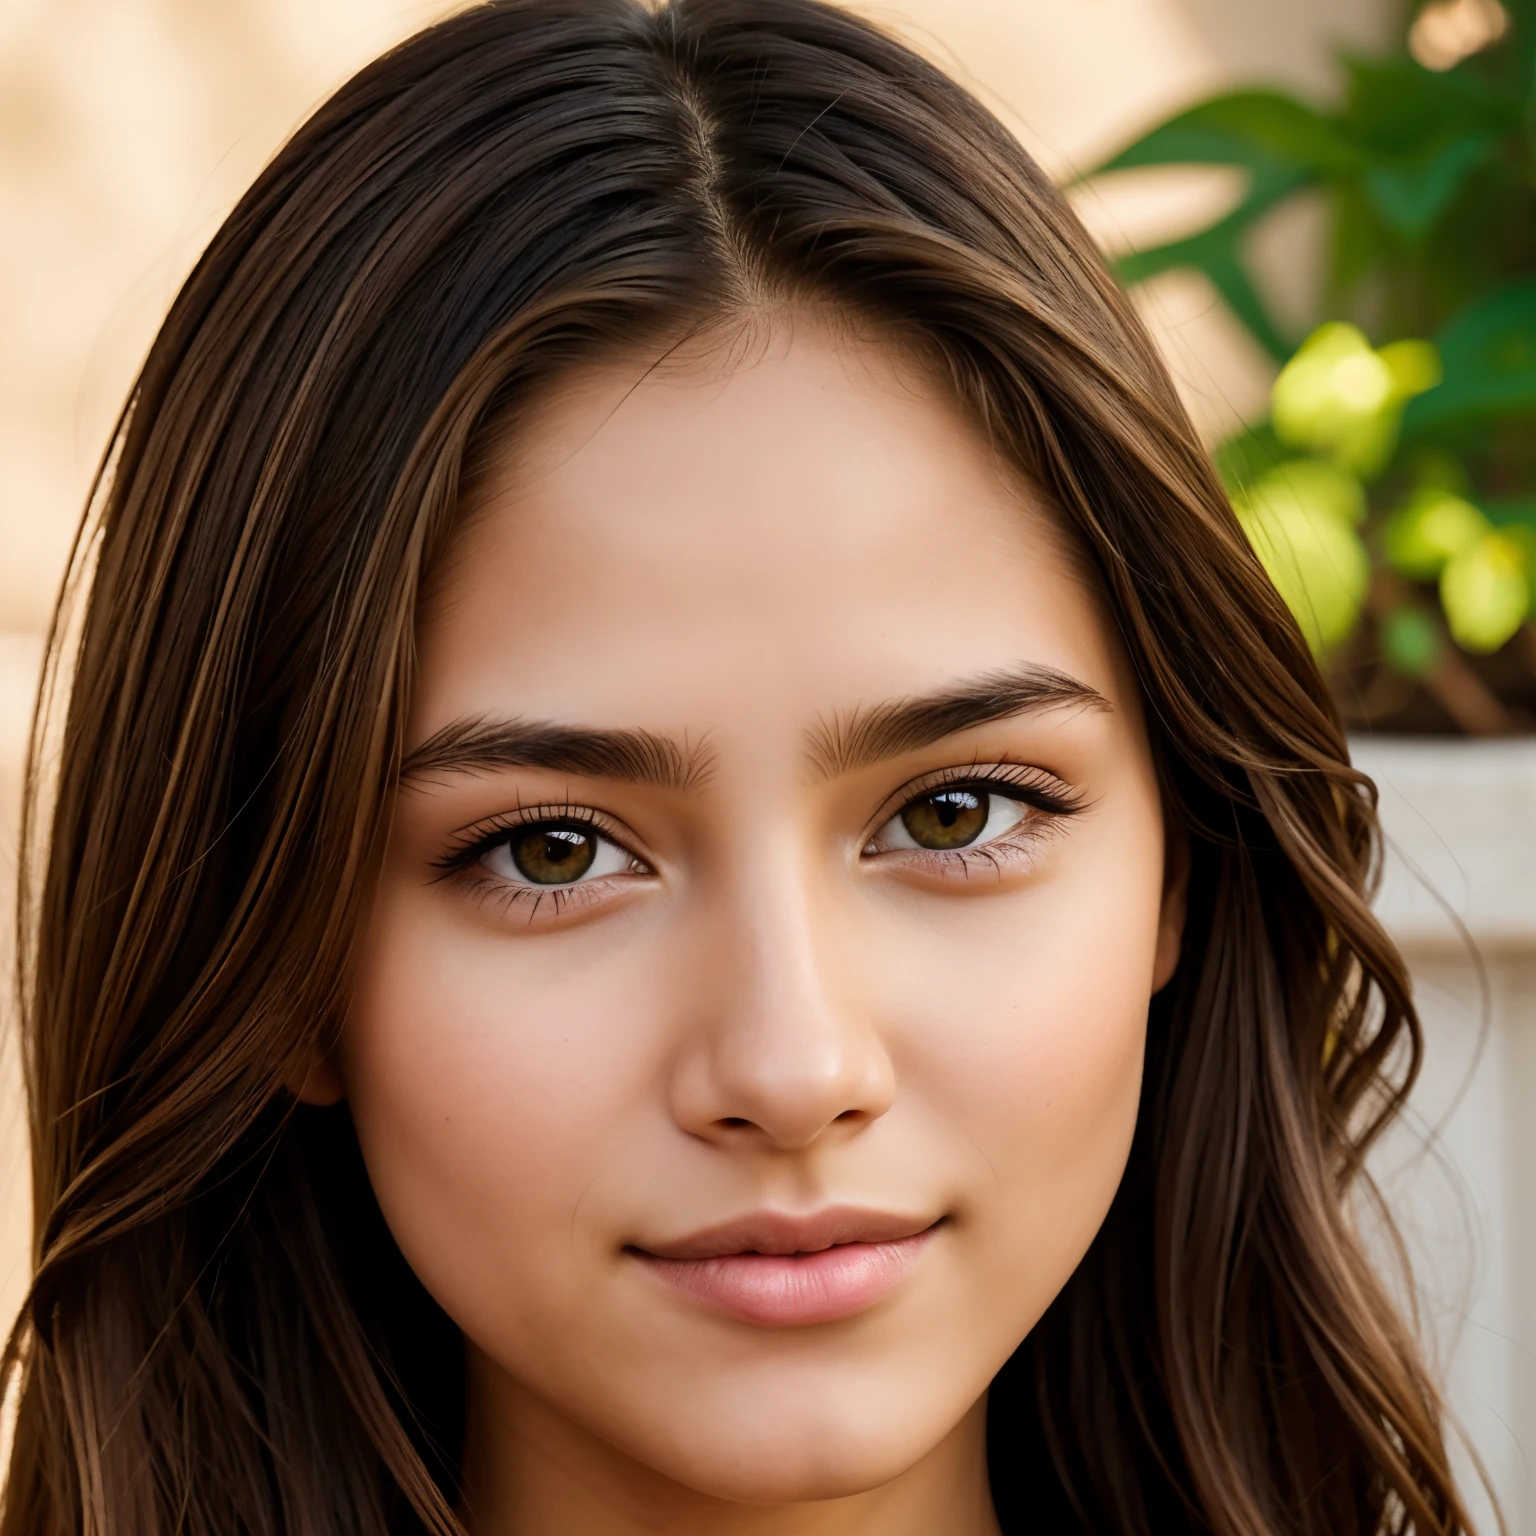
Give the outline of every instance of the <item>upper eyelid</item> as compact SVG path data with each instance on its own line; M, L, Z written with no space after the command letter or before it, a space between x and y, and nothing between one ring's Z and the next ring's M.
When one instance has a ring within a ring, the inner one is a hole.
M886 797L871 820L871 831L876 830L918 796L952 785L995 785L1004 790L1011 787L1021 789L1036 787L1052 793L1072 811L1080 809L1080 798L1075 788L1059 776L1035 764L998 762L990 763L977 762L932 771L913 779ZM1046 782L1036 786L1010 779L1007 775L1009 769L1025 774L1039 774Z
M519 804L509 811L501 811L478 817L451 830L448 836L470 838L479 833L489 834L516 826L540 821L583 820L598 826L600 831L604 814L591 807L573 803L542 802L525 805Z
M577 822L585 825L632 857L646 864L651 860L634 845L639 841L622 823L590 806L548 803L522 806L511 812L500 812L468 822L450 834L450 845L443 855L431 862L440 872L439 878L447 876L471 862L503 833L543 822Z

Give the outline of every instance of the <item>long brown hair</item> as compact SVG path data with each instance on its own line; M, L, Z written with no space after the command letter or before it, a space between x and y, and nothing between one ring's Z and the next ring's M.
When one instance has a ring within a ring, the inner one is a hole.
M1191 912L1178 976L1154 1001L1139 1127L1124 1185L1087 1258L993 1387L988 1427L994 1496L1006 1530L1324 1536L1465 1531L1431 1384L1345 1218L1365 1149L1412 1083L1421 1047L1404 966L1366 904L1378 843L1373 803L1303 639L1248 548L1148 339L1066 206L1014 139L956 84L871 26L812 0L490 0L426 31L358 74L302 127L232 214L183 288L147 359L107 456L60 610L31 765L21 913L22 993L36 1225L35 1281L4 1359L18 1413L0 1536L349 1536L454 1530L463 1347L395 1250L369 1191L345 1110L299 1109L284 1087L341 1026L351 944L383 837L409 687L415 600L449 528L466 456L541 380L611 347L653 344L767 305L814 299L893 327L920 346L997 443L1052 498L1095 564L1143 687L1169 805L1192 843Z

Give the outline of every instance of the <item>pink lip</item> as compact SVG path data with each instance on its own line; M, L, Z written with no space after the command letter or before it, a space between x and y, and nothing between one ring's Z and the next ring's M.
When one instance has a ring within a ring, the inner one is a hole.
M628 1250L649 1269L695 1303L731 1319L761 1326L788 1327L835 1321L862 1312L893 1290L915 1265L940 1222L842 1207L798 1217L767 1211L700 1231L672 1242Z

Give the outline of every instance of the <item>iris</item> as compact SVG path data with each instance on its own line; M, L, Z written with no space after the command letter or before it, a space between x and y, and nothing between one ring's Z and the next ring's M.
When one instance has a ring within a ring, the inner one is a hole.
M954 849L971 844L987 825L990 812L990 796L983 792L961 788L948 788L930 793L911 802L901 813L902 824L919 847L936 850Z

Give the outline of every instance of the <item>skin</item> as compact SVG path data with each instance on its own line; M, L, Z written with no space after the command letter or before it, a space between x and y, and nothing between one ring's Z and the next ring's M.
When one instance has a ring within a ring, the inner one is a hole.
M956 407L893 347L803 313L782 317L748 358L700 348L653 370L622 361L588 370L532 406L470 504L421 624L406 769L342 1048L312 1072L305 1098L349 1098L370 1176L403 1254L467 1337L470 1376L465 1517L476 1536L715 1532L995 1536L983 1450L986 1388L1082 1258L1120 1182L1136 1119L1148 1001L1176 966L1183 903L1134 680L1099 598L1038 495L1004 468ZM864 1206L936 1224L904 1280L856 1316L796 1327L718 1316L662 1281L634 1251L752 1211L811 1212L832 1205ZM452 752L452 727L500 720L640 731L671 741L671 783L630 783L608 763L526 767ZM505 844L445 872L444 857L518 815L591 814L625 851L561 898L521 885ZM1014 824L985 854L900 847L900 811L944 772L1048 787L1071 815L988 792ZM1078 681L1081 694L920 741L879 728L895 705L1005 674L1037 681L1045 668Z

